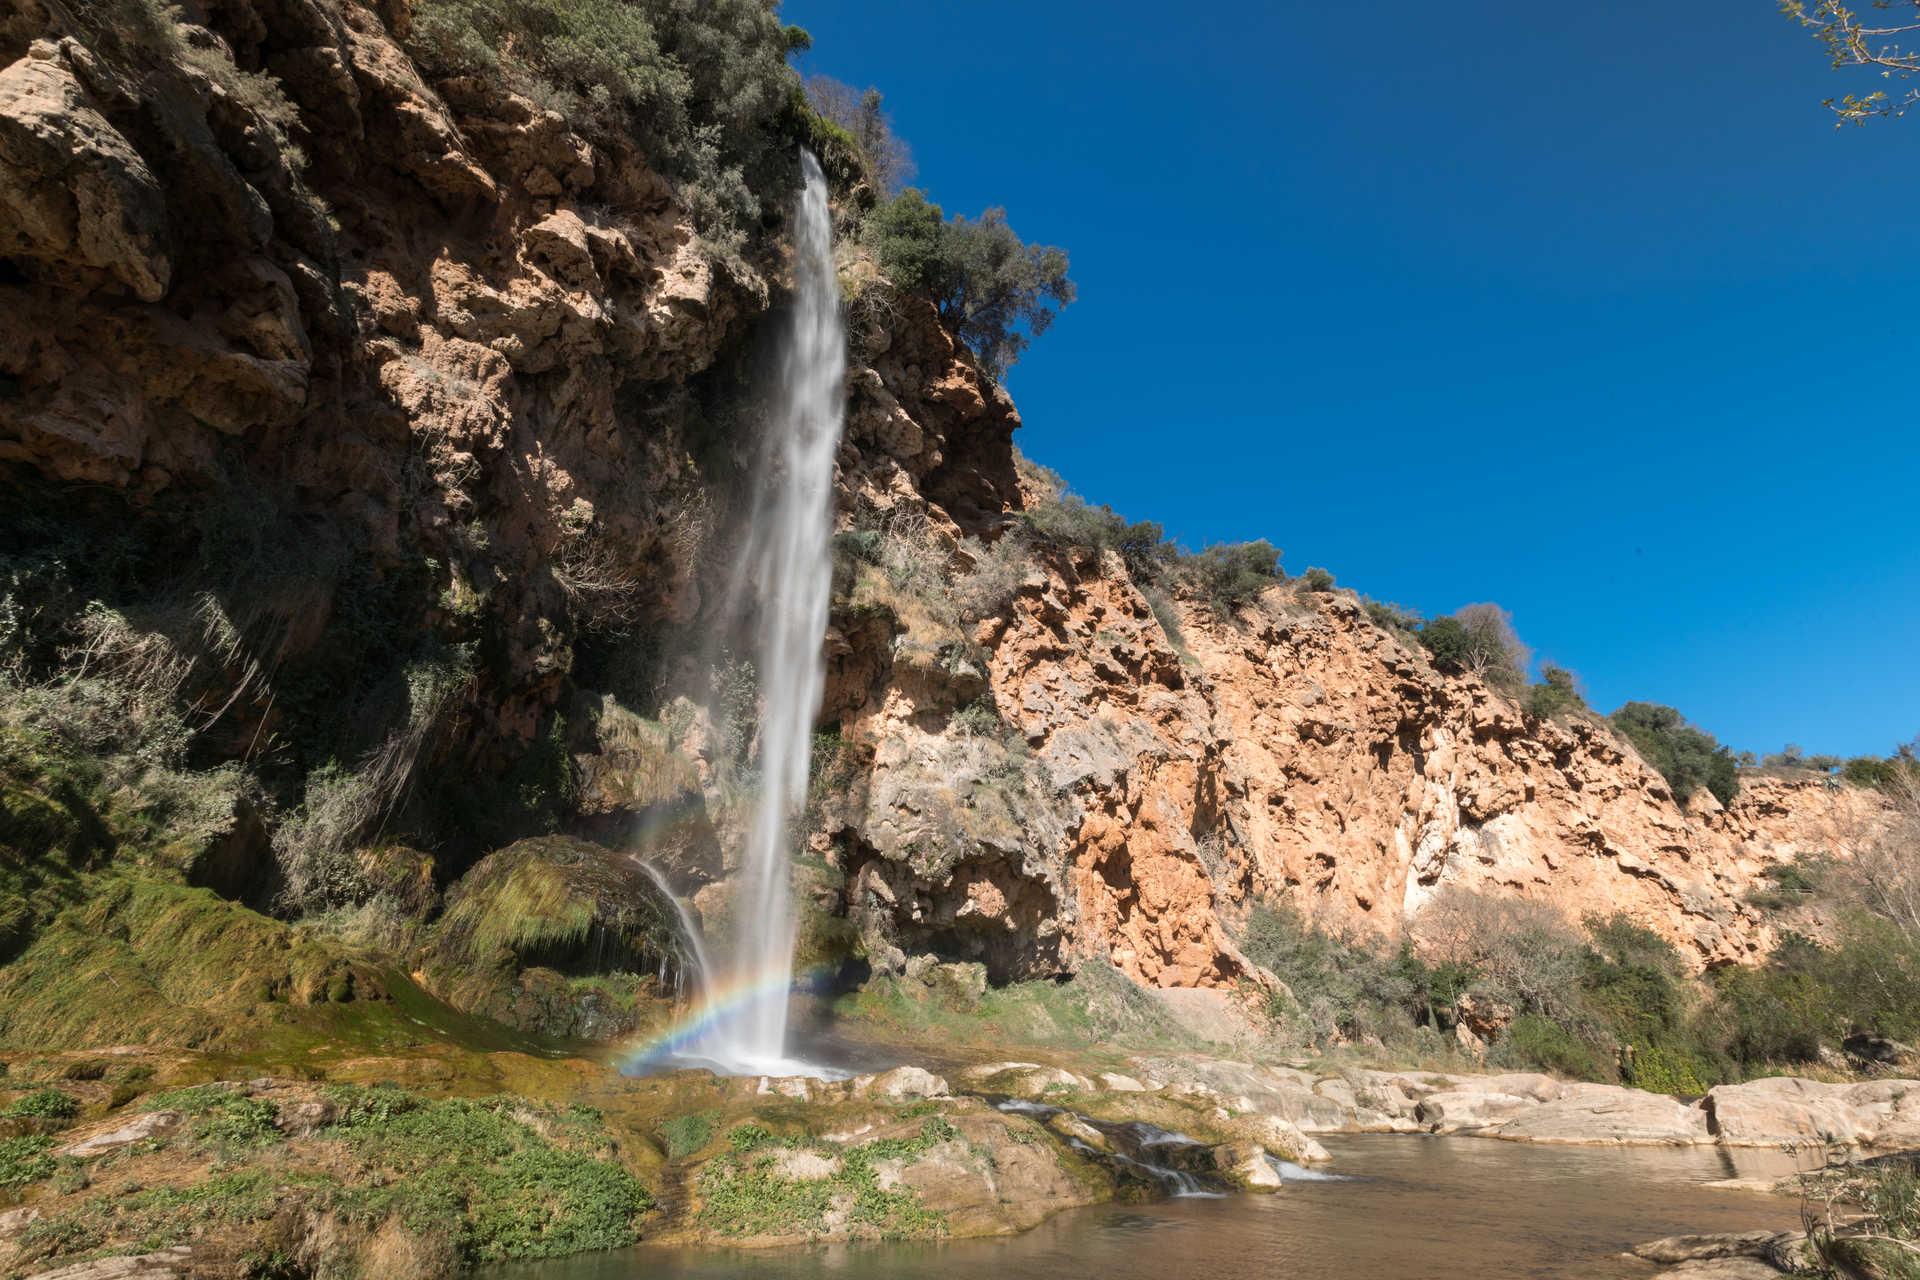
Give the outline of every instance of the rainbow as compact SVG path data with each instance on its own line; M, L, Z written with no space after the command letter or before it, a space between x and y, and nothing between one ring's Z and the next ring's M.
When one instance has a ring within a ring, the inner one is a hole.
M765 1000L785 998L794 986L810 986L835 974L834 966L818 966L804 974L768 973L713 983L664 1027L623 1047L615 1062L624 1074L638 1074L680 1061L687 1065L730 1066L699 1050L721 1026Z

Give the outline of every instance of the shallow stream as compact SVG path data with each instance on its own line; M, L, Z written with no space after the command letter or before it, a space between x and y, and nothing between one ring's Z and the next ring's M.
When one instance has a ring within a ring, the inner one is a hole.
M489 1280L720 1280L731 1277L860 1280L1061 1280L1082 1275L1107 1280L1169 1280L1284 1275L1291 1280L1590 1280L1651 1276L1653 1267L1619 1255L1635 1243L1672 1234L1798 1227L1797 1204L1788 1198L1710 1188L1703 1183L1733 1177L1778 1176L1793 1172L1789 1158L1771 1151L1533 1146L1485 1139L1363 1135L1323 1138L1334 1162L1323 1170L1346 1178L1291 1181L1278 1194L1179 1199L1069 1211L1018 1237L939 1244L864 1244L766 1252L668 1250L648 1247L489 1272Z

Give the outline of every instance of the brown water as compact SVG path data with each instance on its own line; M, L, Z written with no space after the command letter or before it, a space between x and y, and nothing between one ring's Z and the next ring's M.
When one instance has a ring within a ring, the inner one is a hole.
M1176 1200L1070 1211L1018 1237L942 1244L862 1244L764 1252L636 1249L495 1271L489 1280L719 1280L723 1277L870 1280L1169 1280L1284 1276L1291 1280L1598 1280L1651 1275L1649 1266L1619 1255L1635 1243L1672 1234L1797 1227L1797 1203L1787 1198L1707 1188L1702 1183L1737 1176L1777 1176L1792 1172L1790 1160L1774 1152L1728 1152L1716 1149L1540 1147L1484 1139L1393 1136L1326 1137L1334 1172L1352 1180L1290 1182L1278 1195Z

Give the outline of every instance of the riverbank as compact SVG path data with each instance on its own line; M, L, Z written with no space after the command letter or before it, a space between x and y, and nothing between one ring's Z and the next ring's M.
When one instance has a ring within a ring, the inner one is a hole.
M1163 1053L1098 1055L1089 1070L1029 1061L973 1062L938 1074L912 1065L834 1082L807 1077L718 1077L697 1069L636 1078L584 1059L463 1051L442 1044L405 1055L314 1059L240 1079L219 1056L129 1050L7 1057L4 1191L15 1203L0 1213L0 1268L29 1275L112 1257L158 1255L133 1275L247 1276L277 1256L312 1271L329 1258L422 1278L508 1257L541 1258L649 1241L686 1249L757 1249L895 1239L953 1240L1023 1232L1059 1213L1112 1202L1145 1203L1175 1194L1281 1191L1290 1173L1326 1166L1330 1146L1357 1134L1480 1137L1545 1147L1753 1149L1788 1143L1850 1144L1870 1151L1920 1146L1920 1081L1829 1084L1780 1077L1718 1088L1695 1102L1530 1073L1474 1074L1274 1063Z

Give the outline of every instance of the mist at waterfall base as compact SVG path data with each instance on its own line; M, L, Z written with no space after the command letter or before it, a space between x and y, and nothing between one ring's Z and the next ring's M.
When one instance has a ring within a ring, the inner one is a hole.
M732 954L709 959L686 908L674 899L700 979L700 998L672 1028L631 1050L625 1062L630 1072L703 1065L724 1074L830 1075L838 1072L785 1056L794 935L788 843L790 822L806 799L813 723L825 682L822 646L830 608L832 491L844 413L846 341L832 251L830 210L825 179L815 157L802 150L803 185L793 219L794 288L777 359L777 386L752 477L757 500L731 579L729 613L752 617L760 702L757 785L741 868Z

